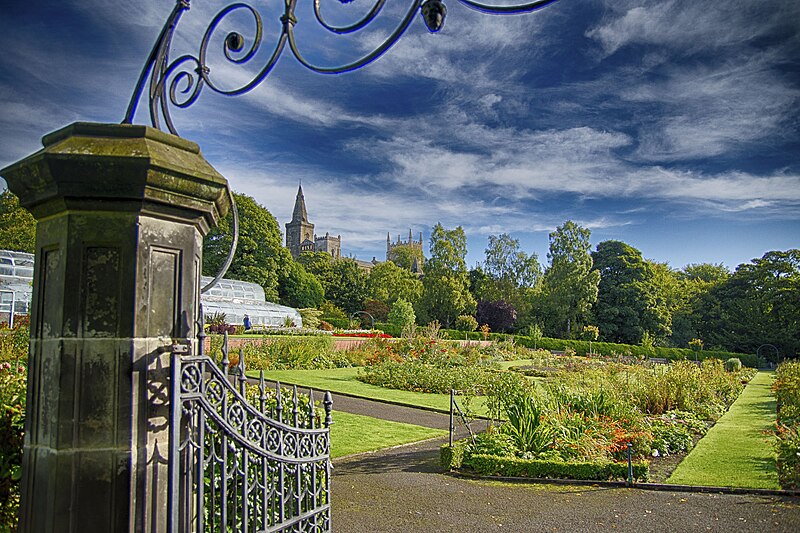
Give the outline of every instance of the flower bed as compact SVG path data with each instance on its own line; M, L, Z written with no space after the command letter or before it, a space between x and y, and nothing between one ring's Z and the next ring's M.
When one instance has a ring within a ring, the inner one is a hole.
M648 461L686 452L707 429L709 424L723 413L736 398L753 374L750 370L727 372L723 361L709 360L699 366L691 362L681 362L661 368L651 368L593 361L588 365L576 364L575 358L564 358L564 365L548 357L542 362L559 369L534 386L529 380L522 386L490 388L487 403L495 417L504 421L472 441L462 442L460 450L448 450L442 457L457 456L450 466L485 475L548 477L567 477L577 479L607 479L627 476L627 455L630 442L633 461L639 465L637 477L647 479Z
M783 488L795 490L800 489L800 361L783 362L776 371L776 379L773 385L773 390L776 396L777 412L775 431L776 440L775 447L777 457L776 461L779 481Z
M367 338L392 338L391 335L386 334L378 330L372 331L335 331L333 334L334 337L344 337Z

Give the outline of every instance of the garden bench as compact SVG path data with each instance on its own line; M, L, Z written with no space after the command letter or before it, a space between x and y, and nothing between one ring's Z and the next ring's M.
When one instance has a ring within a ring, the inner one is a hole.
M649 357L648 362L655 364L668 364L668 359L664 358L650 358Z

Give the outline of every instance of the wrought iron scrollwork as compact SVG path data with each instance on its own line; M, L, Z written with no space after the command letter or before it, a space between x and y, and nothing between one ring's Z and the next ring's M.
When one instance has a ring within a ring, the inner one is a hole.
M147 87L151 125L162 130L162 123L169 132L178 135L170 114L170 107L182 109L195 104L205 86L216 93L233 96L246 93L262 83L272 71L287 45L296 59L305 67L317 73L330 74L343 73L361 68L382 56L395 44L410 26L417 11L432 34L442 28L447 10L442 0L411 0L411 4L391 34L375 48L358 59L344 65L329 66L314 64L302 54L296 40L294 28L297 23L295 12L297 0L284 0L285 7L280 19L282 26L273 50L266 62L248 81L234 88L226 88L214 78L208 62L209 46L220 25L234 13L244 13L253 23L253 30L248 36L238 31L230 31L222 41L222 54L226 61L234 65L243 65L253 60L263 45L263 25L262 16L257 9L244 2L238 2L227 5L215 15L203 34L197 54L186 54L171 60L169 54L175 32L183 14L190 9L190 0L177 0L146 62L133 93L123 123L132 123L139 103ZM376 0L372 7L362 18L351 24L341 26L330 23L323 14L320 0L312 0L316 20L322 28L334 34L341 35L359 31L373 22L385 5L386 0ZM472 9L488 14L515 14L535 11L558 0L537 0L518 5L496 6L470 0L455 0ZM344 4L353 0L339 0Z
M296 387L288 393L278 383L273 391L267 389L262 372L257 386L247 386L243 352L239 352L239 361L232 365L229 357L226 338L223 347L223 359L219 366L199 349L196 356L173 353L171 365L172 404L170 445L170 523L172 531L303 531L324 533L330 531L330 433L332 401L330 393L325 393L322 411L317 410L312 392L305 398L299 395Z

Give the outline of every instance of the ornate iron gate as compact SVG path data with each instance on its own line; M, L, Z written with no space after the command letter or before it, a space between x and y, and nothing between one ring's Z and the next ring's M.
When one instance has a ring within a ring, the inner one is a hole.
M227 333L223 345L223 359L220 365L202 352L205 336L201 319L197 355L189 354L188 348L175 346L172 353L169 478L171 532L256 532L330 532L330 455L331 395L326 393L323 400L324 414L315 409L313 394L310 390L308 399L298 397L296 386L291 396L277 385L274 392L266 388L262 372L258 386L246 384L243 352L238 361L232 368L228 359Z

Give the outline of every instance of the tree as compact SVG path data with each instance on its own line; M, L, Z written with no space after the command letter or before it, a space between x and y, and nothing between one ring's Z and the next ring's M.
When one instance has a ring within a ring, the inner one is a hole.
M697 264L689 264L679 271L677 277L682 280L695 281L712 284L716 284L727 280L731 274L727 267L720 263L701 263Z
M363 310L365 312L372 316L374 320L382 322L387 320L390 307L385 303L378 300L370 299L365 302Z
M495 281L501 296L507 299L512 299L520 289L531 288L535 286L541 275L541 268L536 254L527 255L524 251L520 250L518 239L513 239L507 234L502 234L498 236L490 235L485 253L484 269L487 275Z
M388 315L388 321L402 330L410 327L415 323L416 319L413 307L410 302L409 302L401 298L396 300Z
M415 260L420 268L424 265L424 260L422 249L409 245L405 244L403 245L395 245L392 249L392 258L388 261L403 269L410 271L412 270Z
M404 299L413 305L418 302L422 294L423 286L418 276L410 271L400 267L390 261L374 265L369 275L367 284L369 296L390 306L398 299Z
M276 220L267 209L260 205L251 197L237 193L233 193L239 216L239 239L237 249L226 277L256 283L263 287L267 301L279 301L279 279L292 260L288 251L282 244L281 233ZM217 227L212 229L205 238L203 248L203 274L210 276L216 275L224 262L230 248L232 239L232 214L229 214Z
M517 319L517 313L512 304L501 300L495 301L487 301L483 300L478 302L477 306L476 315L477 322L481 324L488 324L492 331L501 332L507 332L511 330Z
M366 275L353 259L347 258L341 258L331 262L331 269L328 277L320 279L325 292L326 298L349 313L362 310L367 296L367 290Z
M672 334L669 340L673 346L684 347L693 339L698 337L703 326L702 318L707 312L703 307L709 305L707 294L714 287L726 281L731 275L730 271L722 264L702 263L698 264L689 264L675 274L675 304L672 314Z
M589 253L590 246L589 239L591 234L589 230L581 227L569 220L549 234L550 242L548 257L551 263L544 276L542 296L546 315L553 333L571 337L573 329L589 310L597 298L600 272L592 269L592 259Z
M585 325L582 331L582 335L583 340L587 340L589 343L589 352L587 355L592 355L592 342L597 341L599 337L600 332L598 327L594 325Z
M792 355L800 352L800 249L791 249L786 251L769 251L761 258L738 266L733 275L723 282L716 285L704 295L697 310L700 335L707 345L724 348L732 351L755 352L761 344L776 345L783 355Z
M281 303L292 307L301 308L315 308L319 306L324 299L324 291L322 285L316 276L306 271L302 265L294 261L290 261L280 273L279 278L279 292Z
M10 250L31 253L35 253L36 221L29 211L20 206L18 197L6 189L0 196L0 249Z
M592 315L602 334L605 341L629 344L639 344L646 331L657 337L663 339L670 333L669 327L671 316L667 307L667 300L671 297L667 278L674 280L666 265L659 265L645 261L640 251L620 241L610 240L598 244L595 252L591 254L594 269L599 273L598 296L592 308Z
M419 304L421 320L425 323L435 320L442 322L446 327L450 327L457 316L474 312L476 303L469 291L469 282L465 259L467 251L465 232L460 226L452 230L445 230L439 222L433 228L430 243L430 251L431 257L426 264L425 273L423 280L423 295Z

